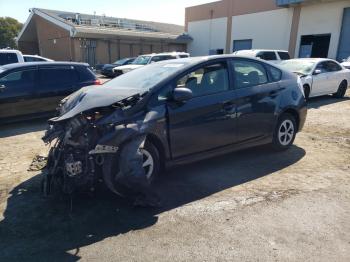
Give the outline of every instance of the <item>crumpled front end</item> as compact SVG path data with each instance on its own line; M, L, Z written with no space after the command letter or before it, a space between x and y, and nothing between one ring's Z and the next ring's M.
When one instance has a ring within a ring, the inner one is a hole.
M78 191L94 191L97 182L103 180L108 188L113 192L124 196L124 188L140 191L146 190L148 183L142 164L142 155L140 151L145 142L148 131L157 123L157 119L164 117L165 110L145 112L140 104L142 100L142 96L133 96L106 108L99 108L78 114L73 117L59 121L50 121L50 126L43 138L43 142L52 144L48 158L47 173L44 179L43 190L45 194L50 193L53 185L58 187L66 194L71 194Z

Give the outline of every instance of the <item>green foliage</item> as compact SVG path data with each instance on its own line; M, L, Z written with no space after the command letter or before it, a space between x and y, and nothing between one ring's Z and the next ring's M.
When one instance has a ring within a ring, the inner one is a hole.
M4 48L9 47L14 48L18 47L16 45L15 39L20 31L23 25L15 19L10 17L0 17L0 48Z

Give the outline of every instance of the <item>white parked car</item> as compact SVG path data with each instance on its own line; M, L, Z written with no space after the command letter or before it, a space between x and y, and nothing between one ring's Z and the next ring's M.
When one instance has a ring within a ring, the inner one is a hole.
M344 96L348 87L350 84L350 71L334 60L321 58L304 58L300 59L294 59L283 61L278 65L285 69L286 69L299 75L303 85L304 90L305 98L313 97L331 94L335 97L340 98Z
M277 63L284 60L289 60L290 58L288 51L282 50L270 50L256 49L253 49L249 50L243 50L237 51L232 54L236 55L250 57L259 58L268 61Z
M159 62L161 61L174 59L187 58L191 56L187 53L183 52L172 52L168 53L150 54L145 55L141 55L139 56L130 64L113 68L113 70L115 74L115 76L118 76L133 70L155 62Z
M340 64L343 65L345 68L350 69L350 55L348 58L343 61L344 62Z
M25 61L21 52L17 50L5 49L0 49L0 66L14 63L20 63Z
M54 60L47 58L36 55L23 55L24 61L27 62L53 62Z

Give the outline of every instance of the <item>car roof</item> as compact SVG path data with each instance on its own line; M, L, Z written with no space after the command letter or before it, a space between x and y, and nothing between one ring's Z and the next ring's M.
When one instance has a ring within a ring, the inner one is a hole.
M21 54L22 53L18 50L8 49L0 49L0 53L16 53L19 54L17 53Z
M26 62L22 63L14 63L1 66L2 69L9 70L13 69L26 67L33 66L40 66L38 65L45 66L62 66L66 65L71 66L90 66L86 63L70 62L44 62L46 63L40 62Z
M284 52L288 53L288 51L287 50L283 50L267 49L249 49L247 50L242 50L236 51L234 52L241 53L251 53L266 52Z
M333 59L323 58L294 58L296 59L291 59L288 61L306 61L315 62L330 61L334 61Z
M156 56L171 55L177 55L184 54L189 55L189 53L183 52L166 52L162 53L159 53L145 54L139 56Z

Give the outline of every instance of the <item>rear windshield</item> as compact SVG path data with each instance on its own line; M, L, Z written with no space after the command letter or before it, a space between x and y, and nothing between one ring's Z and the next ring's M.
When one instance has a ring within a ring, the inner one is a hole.
M0 53L0 65L4 65L13 63L17 63L18 61L17 55L14 53Z
M95 74L93 72L90 68L82 66L77 66L76 68L79 73L79 78L82 82L83 81L95 80L96 78Z
M278 52L279 56L280 56L281 60L289 60L290 58L289 54L286 52Z

